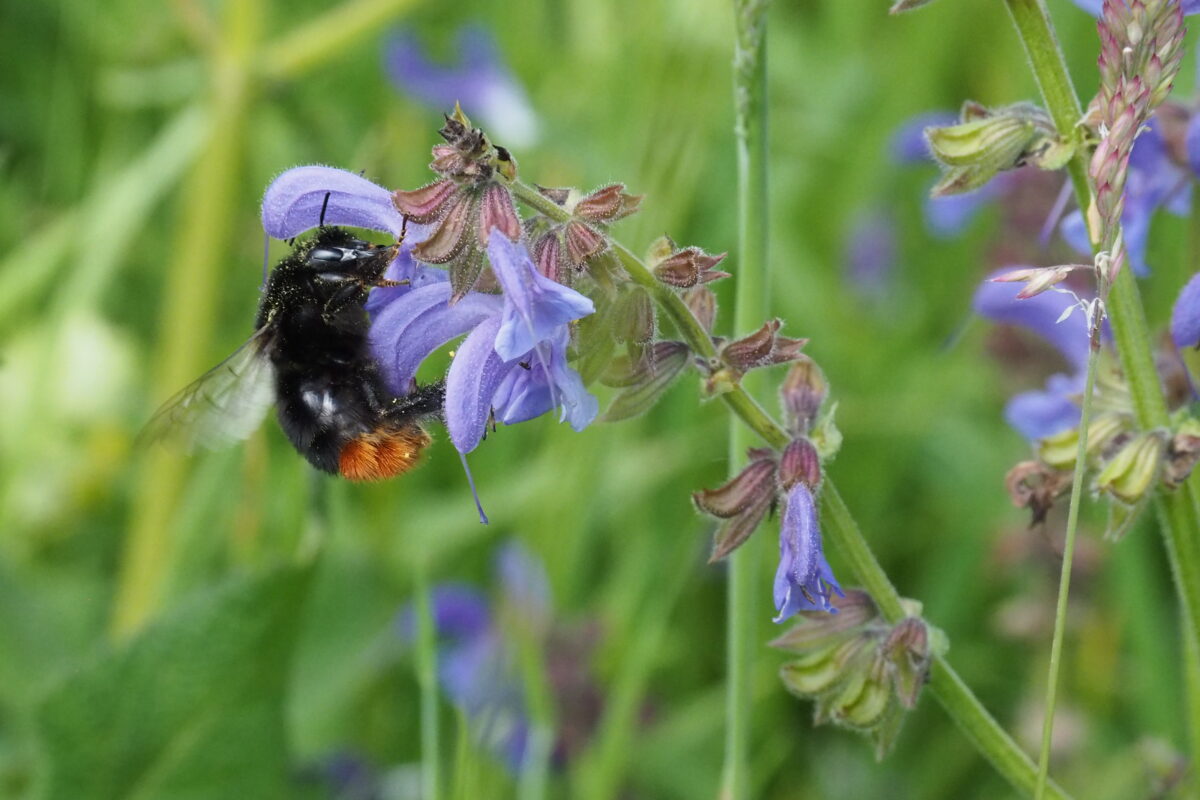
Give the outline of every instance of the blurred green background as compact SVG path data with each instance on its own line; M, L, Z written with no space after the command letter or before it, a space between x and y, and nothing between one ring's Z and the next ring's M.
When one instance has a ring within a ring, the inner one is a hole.
M4 0L0 12L0 564L0 797L360 797L316 777L336 754L384 775L378 797L415 797L420 738L412 654L394 626L418 572L495 591L492 562L498 544L515 536L546 563L557 621L584 643L573 669L601 698L568 760L545 779L548 797L698 798L716 794L723 736L724 570L705 564L711 526L692 511L688 492L723 481L727 420L719 403L701 403L689 377L644 418L573 433L550 416L496 433L471 458L491 525L478 525L454 450L441 435L420 471L383 485L357 486L315 476L270 421L242 447L190 457L133 447L135 433L162 400L234 349L249 333L261 278L262 242L257 203L268 181L293 164L324 163L358 171L390 188L422 185L440 116L397 91L381 69L382 37L401 25L449 60L456 29L472 21L490 28L540 116L541 143L516 154L525 180L586 189L619 179L648 199L616 234L637 251L662 233L718 253L735 245L731 88L732 11L720 0L518 0L295 2ZM921 13L889 19L886 0L781 0L772 8L769 38L774 309L825 368L846 442L830 472L902 594L919 599L952 642L950 658L991 710L1030 749L1038 734L1057 564L1052 542L1009 505L1002 478L1028 447L1000 418L1005 398L1062 367L1035 344L969 319L969 298L979 277L1015 254L1037 253L1002 208L990 208L956 240L929 237L920 210L934 168L894 165L887 141L906 117L973 98L993 106L1036 96L1002 3L944 0ZM1182 744L1174 598L1152 523L1116 545L1100 541L1098 513L1083 540L1068 635L1054 774L1080 798L1146 798ZM753 542L763 562L752 754L756 796L767 798L1002 798L1012 794L927 696L907 722L894 754L877 765L867 742L846 731L811 726L812 706L787 696L774 675L783 656L769 649L775 526L766 525ZM465 731L465 717L442 704L447 797L515 797L519 782ZM1145 293L1152 325L1161 327L1189 269L1186 220L1157 220ZM847 241L864 214L890 218L899 240L891 282L867 294L846 278ZM1094 91L1095 23L1067 0L1048 0L1082 95ZM718 290L730 308L737 258ZM1046 204L1059 184L1040 182Z

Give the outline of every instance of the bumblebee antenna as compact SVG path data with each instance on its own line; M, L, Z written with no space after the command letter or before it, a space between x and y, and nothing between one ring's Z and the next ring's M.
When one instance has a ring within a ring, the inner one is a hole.
M319 221L319 227L324 227L327 209L331 194L331 192L326 192L323 201Z

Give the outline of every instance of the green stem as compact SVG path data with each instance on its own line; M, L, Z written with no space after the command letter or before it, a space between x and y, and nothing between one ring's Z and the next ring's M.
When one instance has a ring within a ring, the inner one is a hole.
M767 161L767 57L765 43L767 0L734 0L735 34L734 73L735 134L737 171L738 273L733 321L734 333L754 330L769 314L769 207ZM725 745L720 797L727 800L750 797L750 749L753 669L760 642L756 639L759 545L755 539L734 552L729 559L726 610L726 674ZM755 444L753 433L731 418L729 437L729 469L734 475L744 466L747 449ZM757 374L744 384L751 397L760 387Z
M1139 427L1147 431L1169 426L1168 410L1154 361L1154 351L1137 286L1128 268L1117 274L1108 299L1108 311L1115 346L1130 390ZM1160 494L1156 501L1167 553L1180 603L1185 653L1197 653L1197 623L1200 619L1200 513L1190 481L1175 492ZM1071 136L1081 116L1081 107L1069 76L1043 0L1006 0L1049 112L1061 136ZM1200 762L1200 658L1187 657L1186 661L1192 763ZM1088 153L1080 151L1068 166L1079 206L1085 210L1091 205L1091 192L1086 178Z
M1096 346L1089 347L1076 456L1066 531L1047 683L1041 746L1038 765L1038 778L1035 791L1035 800L1043 799L1048 774L1061 654L1064 635L1072 566L1087 454L1087 445L1097 368L1098 340L1092 339Z
M1027 794L1032 794L1036 780L1036 766L988 712L943 657L935 657L930 686L935 697L980 753L1009 781ZM888 621L897 622L905 617L900 596L888 578L842 500L831 477L823 479L821 496L823 531L836 549L847 559L857 579L868 591ZM709 360L717 355L710 336L695 318L677 293L657 280L645 264L626 247L614 241L612 249L631 280L647 289L661 309L674 324L678 334L698 356ZM730 411L765 442L776 449L786 446L790 437L741 386L735 386L720 396ZM515 195L527 206L555 221L565 222L571 219L571 214L527 184L515 182L511 187ZM1048 796L1060 800L1070 797L1051 781L1048 786Z
M427 573L428 567L423 556L415 568L416 668L420 698L421 764L421 797L425 800L436 800L440 796L439 775L439 733L436 632Z

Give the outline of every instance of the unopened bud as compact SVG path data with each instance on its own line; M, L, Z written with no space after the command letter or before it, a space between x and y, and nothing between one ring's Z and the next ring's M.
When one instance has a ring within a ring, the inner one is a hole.
M1040 294L1066 279L1073 271L1083 269L1092 269L1092 265L1069 264L1052 267L1019 269L1004 273L988 279L992 282L1025 282L1026 286L1016 295L1016 299L1027 299Z
M652 270L658 279L667 284L679 288L685 288L729 277L729 273L713 269L726 257L726 253L711 255L696 247L689 247L671 254L655 263Z
M819 366L809 356L800 356L790 368L780 387L780 399L788 429L798 433L806 433L815 421L828 393L828 384Z
M1101 414L1094 418L1089 427L1086 455L1089 462L1104 455L1117 441L1118 437L1128 433L1134 424L1132 419L1128 414L1113 412ZM1039 440L1037 447L1038 457L1046 464L1056 469L1069 470L1074 469L1078 446L1079 428L1073 428Z
M576 269L582 269L590 259L606 250L608 246L608 241L604 236L585 223L575 220L566 223L564 234L568 259Z
M1166 468L1164 472L1164 481L1170 488L1175 488L1182 484L1190 475L1200 457L1200 422L1192 418L1187 418L1172 438L1168 447Z
M593 222L610 223L630 215L638 210L642 197L626 194L624 185L619 183L603 187L580 199L574 206L573 213L582 218Z
M647 344L653 339L656 327L654 305L648 293L640 287L634 287L621 293L615 304L612 312L614 316L614 332L618 341L636 344Z
M457 189L456 183L447 179L442 179L410 191L395 191L392 196L393 205L399 212L413 222L427 224L440 217L446 209L446 204Z
M813 489L817 488L821 481L821 463L819 454L811 442L805 438L799 438L790 442L784 450L780 458L779 469L779 483L784 492L789 491L796 483L801 482Z
M1112 495L1123 502L1133 504L1139 501L1152 489L1160 474L1166 444L1164 435L1159 432L1148 432L1135 437L1117 452L1096 478L1096 488Z
M508 188L498 183L490 183L484 188L480 202L478 221L478 240L481 247L486 248L491 231L495 229L512 241L520 240L522 230L511 193Z
M801 349L807 344L808 339L796 339L777 335L782 323L778 318L763 324L761 328L745 337L727 343L721 347L719 355L722 361L738 373L745 373L751 369L796 361L802 357Z
M716 532L710 563L724 558L749 538L775 501L777 465L772 451L764 449L750 450L750 463L736 476L719 488L692 493L693 501L701 511L724 520Z
M1001 171L1016 168L1032 158L1038 166L1050 169L1061 167L1072 155L1073 147L1059 141L1052 123L1045 112L1032 104L1022 103L994 110L970 103L964 107L959 125L927 128L925 132L931 155L948 170L932 191L937 196L967 192L980 187Z

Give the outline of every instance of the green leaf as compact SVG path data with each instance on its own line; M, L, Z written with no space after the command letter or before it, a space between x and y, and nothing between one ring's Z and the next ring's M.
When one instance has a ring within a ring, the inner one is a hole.
M289 663L299 611L311 569L289 566L229 581L182 604L128 643L102 652L54 686L35 713L41 754L37 796L45 799L172 798L176 800L242 797L261 799L290 796L283 704Z

